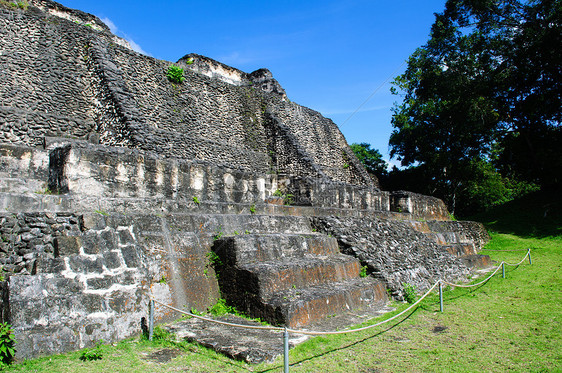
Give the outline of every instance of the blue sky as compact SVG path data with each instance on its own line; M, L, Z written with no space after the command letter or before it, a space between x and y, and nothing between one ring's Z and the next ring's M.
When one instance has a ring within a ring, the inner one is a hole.
M265 66L283 86L292 101L311 108L334 120L346 137L348 142L367 142L380 151L388 162L388 141L392 128L390 122L392 104L401 99L390 94L390 80L405 69L404 62L415 49L426 43L435 12L443 12L445 0L339 0L219 1L164 1L160 2L140 0L59 0L63 5L95 14L111 26L116 34L127 39L143 52L156 58L175 62L185 54L199 53L249 73Z

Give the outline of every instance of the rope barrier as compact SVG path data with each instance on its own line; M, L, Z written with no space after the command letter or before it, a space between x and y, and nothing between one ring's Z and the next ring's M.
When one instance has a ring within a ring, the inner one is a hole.
M190 312L184 311L155 300L154 302L173 310L193 317L199 319L219 324L228 326L244 328L249 329L270 330L277 331L282 331L285 329L280 327L266 326L257 326L237 324L213 319L194 314Z
M424 298L432 292L439 283L439 281L437 281L420 299L401 312L394 316L388 319L372 325L366 326L361 328L339 331L322 332L306 331L295 330L291 329L286 329L290 332L298 334L311 335L333 335L351 333L367 330L381 325L389 322L397 318L410 310L414 307L418 305Z
M442 280L440 281L444 284L455 287L467 288L474 287L478 286L486 282L497 273L500 268L502 268L503 261L495 270L492 274L482 281L478 283L469 285L457 284L452 283Z
M521 264L529 257L530 253L530 248L529 250L528 248L527 253L523 259L518 263L516 264L512 264L504 262L506 264L504 265L513 266L519 266Z
M485 279L478 283L469 285L455 284L440 279L424 294L414 303L399 313L385 320L378 323L355 329L336 331L311 331L292 329L284 327L262 326L246 325L222 321L194 314L190 312L182 310L158 301L151 298L151 304L155 303L183 314L202 320L227 326L247 329L268 330L278 332L284 332L285 344L287 344L289 332L295 334L315 336L320 335L335 335L359 332L379 326L389 322L399 317L408 312L422 302L439 284L440 288L440 301L442 305L442 297L441 284L457 287L468 288L478 286L486 282L490 279L498 272L500 268L505 269L504 265L510 265L515 266L519 265L529 257L530 264L530 248L524 258L518 264L509 264L502 261L498 267ZM151 312L153 312L153 305L151 305ZM441 304L441 313L443 308Z

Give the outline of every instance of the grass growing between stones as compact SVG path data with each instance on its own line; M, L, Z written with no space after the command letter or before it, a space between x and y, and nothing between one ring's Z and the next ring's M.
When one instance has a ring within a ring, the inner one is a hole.
M485 284L471 289L444 289L444 313L439 312L439 301L437 293L430 296L408 315L367 331L337 336L316 337L292 349L290 355L291 372L490 372L562 372L562 242L560 214L545 221L544 216L527 209L535 215L515 221L512 212L494 212L495 216L486 222L494 231L491 241L482 252L498 262L517 263L524 257L525 251L494 251L532 249L532 266L527 261L517 267L506 267L506 279L501 278L501 270ZM137 338L111 345L100 346L103 359L93 361L80 361L81 351L48 357L17 364L5 369L16 372L154 372L281 372L283 365L281 356L272 364L250 365L230 359L195 344L171 342L164 334L157 339L151 342ZM388 318L410 305L399 303L396 310L371 323ZM505 219L511 220L511 224L506 224ZM520 209L522 215L526 209Z

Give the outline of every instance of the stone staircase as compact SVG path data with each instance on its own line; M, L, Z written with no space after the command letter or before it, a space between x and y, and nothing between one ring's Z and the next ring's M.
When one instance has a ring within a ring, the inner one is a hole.
M212 249L219 257L217 269L222 296L231 304L250 316L259 318L273 324L291 327L302 327L328 317L367 307L382 307L387 300L387 294L382 283L372 278L360 278L360 262L355 258L340 253L336 238L310 232L306 234L253 234L229 237L217 241Z
M448 252L461 260L466 266L471 268L475 267L480 268L486 267L491 265L491 261L488 255L483 255L477 253L482 247L478 247L479 242L472 237L469 237L460 230L455 231L451 229L450 224L457 224L454 222L446 222L432 221L426 222L410 221L410 223L415 230L422 233L432 241L438 244Z

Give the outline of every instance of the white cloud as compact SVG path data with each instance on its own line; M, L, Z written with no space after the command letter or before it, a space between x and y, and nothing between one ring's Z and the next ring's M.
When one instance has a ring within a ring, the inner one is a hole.
M102 18L101 21L105 23L109 28L112 33L116 34L118 30L117 26L108 18L106 17Z
M109 27L111 32L115 35L124 39L128 42L132 50L138 53L143 54L148 56L152 56L150 54L143 50L141 46L137 43L125 33L119 30L119 29L115 24L115 23L105 16L104 18L100 19Z
M129 43L132 49L136 52L147 56L152 56L141 48L133 39L125 37L125 38Z

